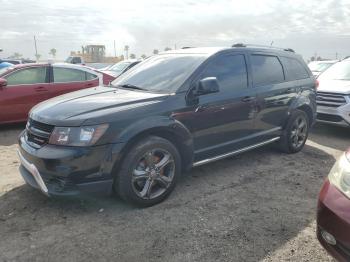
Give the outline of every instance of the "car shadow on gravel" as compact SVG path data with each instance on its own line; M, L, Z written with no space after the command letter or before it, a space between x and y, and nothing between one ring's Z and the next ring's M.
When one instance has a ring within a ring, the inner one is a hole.
M23 123L19 123L21 124L16 124L0 125L0 146L8 146L12 145L17 144L17 138L21 131L25 129L25 124Z
M332 156L311 146L306 146L302 152L292 155L282 154L270 147L262 148L200 167L194 168L180 180L177 187L166 201L158 205L144 209L136 208L115 198L109 197L96 198L88 197L65 199L49 199L37 191L23 185L8 192L0 197L0 236L0 259L29 260L49 256L50 261L70 260L75 261L113 260L128 261L257 261L265 258L280 248L312 223L315 219L317 196L323 180L328 173L335 160ZM314 247L317 254L308 261L317 261L323 254L317 243ZM287 254L292 261L297 252L288 251ZM318 241L314 238L308 241Z
M310 133L309 139L321 145L329 147L335 149L341 150L343 151L350 147L350 128L347 128L317 123L312 129Z

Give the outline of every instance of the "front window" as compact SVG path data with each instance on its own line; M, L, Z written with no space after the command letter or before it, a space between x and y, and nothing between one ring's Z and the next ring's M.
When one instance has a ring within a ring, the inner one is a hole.
M111 83L113 86L118 87L127 85L131 86L135 86L147 91L161 93L172 93L176 91L194 71L207 57L206 55L186 54L168 54L164 55L159 55L153 56L131 69Z
M53 74L54 82L57 83L76 82L86 81L86 72L80 70L67 68L53 67Z
M328 69L323 73L320 75L319 79L336 80L350 80L350 61L344 61L335 64Z

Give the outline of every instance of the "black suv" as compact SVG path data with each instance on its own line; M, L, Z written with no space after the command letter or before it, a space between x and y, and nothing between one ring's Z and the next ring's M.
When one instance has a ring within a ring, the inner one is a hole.
M117 192L123 199L142 206L149 206L164 200L173 189L182 171L271 143L277 143L284 152L293 153L301 150L307 138L310 126L314 123L316 114L316 82L303 60L290 49L280 49L237 45L230 48L189 48L167 52L149 58L115 80L110 87L91 88L54 98L40 104L32 109L26 128L19 137L20 172L27 183L49 195L73 195L83 192Z

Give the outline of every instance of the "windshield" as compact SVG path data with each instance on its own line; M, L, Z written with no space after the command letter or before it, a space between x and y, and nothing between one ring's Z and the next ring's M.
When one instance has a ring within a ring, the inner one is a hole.
M118 63L117 63L108 68L108 70L117 72L121 72L128 67L131 63L129 62L120 62Z
M126 85L139 87L147 91L163 93L172 93L176 91L193 72L207 57L206 55L186 54L165 54L163 55L159 55L153 56L142 62L112 82L112 86L121 86Z
M313 63L309 65L309 67L311 71L322 72L324 71L332 65L335 63Z
M320 75L319 79L338 80L350 80L350 61L343 61L335 64Z

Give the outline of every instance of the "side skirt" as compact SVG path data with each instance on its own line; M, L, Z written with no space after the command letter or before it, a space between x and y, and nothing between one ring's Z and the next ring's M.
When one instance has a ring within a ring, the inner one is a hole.
M220 155L216 156L215 157L206 159L193 163L193 167L199 166L212 162L223 159L230 156L245 152L253 149L256 148L272 143L279 140L280 138L281 137L276 137L266 141L253 145L246 147L242 148L238 150Z

